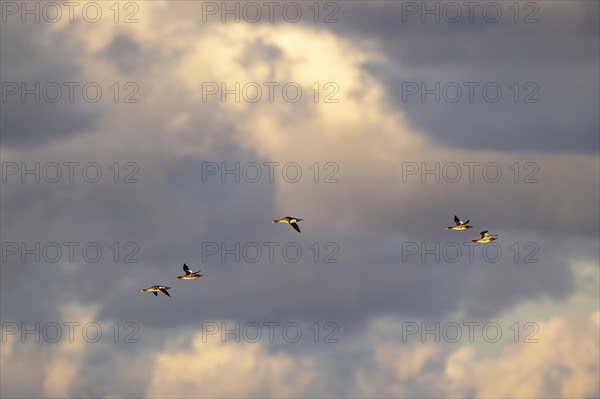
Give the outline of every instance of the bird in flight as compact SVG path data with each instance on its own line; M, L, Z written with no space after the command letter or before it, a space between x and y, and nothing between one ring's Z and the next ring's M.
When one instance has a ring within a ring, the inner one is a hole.
M156 296L158 296L158 292L161 292L170 297L171 296L168 291L171 287L164 286L160 285L155 285L148 288L138 290L138 292L151 292Z
M468 226L469 220L468 220L464 222L461 220L455 215L454 218L455 226L453 226L445 227L445 230L467 230L473 227L474 226Z
M295 218L288 216L287 216L283 218L278 220L273 220L272 222L273 224L278 223L286 223L290 225L299 233L300 233L300 227L296 224L304 219Z
M181 276L177 276L176 279L193 280L197 279L203 276L204 275L200 274L200 270L196 272L191 271L188 266L184 263L183 268L184 273L185 271L185 275Z
M497 239L497 235L489 235L487 230L485 231L480 232L481 237L480 238L476 240L472 240L466 243L489 243Z

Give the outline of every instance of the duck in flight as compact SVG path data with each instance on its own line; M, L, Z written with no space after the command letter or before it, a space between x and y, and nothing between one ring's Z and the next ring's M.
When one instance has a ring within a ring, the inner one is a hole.
M455 226L453 226L445 227L445 230L467 230L473 227L474 226L468 226L469 220L468 220L464 222L461 220L455 215L454 218Z
M161 292L170 297L171 296L168 291L171 287L164 286L160 285L155 285L148 288L138 290L138 292L151 292L156 296L158 296L158 292Z
M290 225L299 233L300 233L300 227L296 224L304 219L295 218L288 216L287 216L283 218L278 220L273 220L272 222L273 224L278 223L286 223Z
M184 273L185 271L185 275L181 276L177 276L176 279L193 280L197 279L203 276L204 275L200 274L200 270L196 272L191 271L188 266L184 263L183 268Z
M497 239L497 235L489 235L487 230L485 231L480 232L481 237L480 238L476 240L472 240L466 243L489 243Z

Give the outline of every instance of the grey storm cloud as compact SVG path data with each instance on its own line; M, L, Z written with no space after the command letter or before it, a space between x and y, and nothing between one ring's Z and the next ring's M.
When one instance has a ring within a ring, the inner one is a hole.
M64 139L74 135L84 133L95 126L102 112L97 103L95 109L86 107L82 98L82 87L89 82L82 82L79 66L70 59L64 45L65 36L44 32L48 28L42 24L20 24L2 23L1 69L2 95L1 103L2 113L0 120L0 139L4 147L40 147L58 139ZM49 42L45 43L34 38L44 35ZM31 91L38 94L27 94L23 97L24 90ZM71 81L79 86L69 86ZM16 89L16 94L10 94ZM69 98L72 93L73 101Z
M598 150L598 3L577 2L578 13L562 16L564 3L540 2L540 22L531 26L515 25L509 18L497 23L402 23L401 6L390 2L338 2L340 23L311 25L334 31L343 38L378 48L388 59L365 62L362 70L381 82L390 106L407 115L408 123L443 147L492 150L522 162L524 152L539 163L538 184L421 184L416 177L407 184L401 181L400 163L422 159L399 159L394 171L357 156L359 166L340 164L342 180L326 189L301 183L292 186L293 195L320 216L294 209L279 210L283 190L276 183L223 183L217 178L203 183L203 163L278 161L263 158L243 139L245 115L219 114L219 104L203 104L178 87L179 81L169 74L153 89L161 93L136 108L82 108L75 105L2 103L2 162L99 161L104 169L114 161L135 161L140 167L138 184L115 184L110 178L94 185L85 182L24 184L14 178L1 186L2 242L98 242L105 253L97 263L83 261L78 248L76 264L24 261L13 255L0 265L1 321L62 321L64 305L97 306L97 320L138 323L145 339L139 344L91 350L82 367L88 380L77 381L71 389L76 395L142 396L148 388L139 382L151 379L151 367L138 371L137 378L114 374L108 366L114 358L144 360L171 338L185 340L206 321L336 322L349 340L373 319L389 316L406 320L440 320L458 314L465 319L487 321L528 301L550 298L559 301L575 293L577 286L570 265L574 258L598 260L598 169L582 171L580 181L572 177ZM47 32L37 26L35 34L2 25L2 80L73 80L82 72L61 44L65 33L48 34L57 47L47 50L33 39ZM403 82L468 81L497 81L506 91L504 101L467 103L403 101ZM118 33L95 55L127 77L146 77L169 56L185 55L172 49L161 53L132 35ZM501 261L433 261L420 247L457 243L461 245L485 229L500 235ZM262 63L274 69L285 52L261 39L250 41L234 61L250 69ZM205 258L206 242L227 245L256 243L263 248L261 260L255 263L215 255ZM344 362L332 390L350 396L346 382L356 378L354 365L365 359L348 346L331 361ZM512 103L508 87L516 80L539 84L539 103ZM113 262L111 247L116 241L121 246L132 241L138 246L137 263ZM534 243L537 263L515 262L510 247L516 242L523 257L523 244ZM475 228L466 232L443 231L455 214L470 219ZM285 225L271 225L270 220L289 214L303 219L301 235ZM297 242L304 252L298 263L287 261L281 256L282 245ZM177 281L183 262L205 274L199 281ZM136 291L154 284L173 286L171 298ZM337 245L336 263L323 263L326 243ZM361 188L359 184L383 175L381 191ZM278 243L275 262L267 261L266 241ZM488 162L489 152L471 152L471 158L453 160ZM178 2L168 13L200 7L189 2ZM322 251L319 263L314 261L311 247L316 243ZM407 244L419 246L419 253L406 256ZM308 347L300 344L285 351L301 353ZM427 392L428 388L414 385L410 392ZM352 149L352 136L340 139ZM567 153L566 161L551 157ZM581 163L568 163L581 154Z
M136 69L147 63L142 64L140 58L144 55L138 43L128 36L124 35L120 35L115 37L107 47L104 52L106 59L115 62L120 70L124 73L134 73ZM146 61L150 61L147 58Z
M406 2L341 2L338 24L323 24L328 28L359 41L373 41L391 62L382 65L370 63L364 66L389 88L389 99L405 112L411 123L445 146L461 148L553 152L569 151L596 152L600 146L599 134L600 124L597 110L600 106L597 94L600 90L599 65L598 2L541 2L533 3L538 9L523 10L519 18L534 11L538 23L514 23L514 14L507 3L490 2L503 9L503 17L496 23L488 22L478 13L470 23L466 8L458 23L447 22L440 11L440 21L436 22L432 14L424 16L426 23L421 22L422 7L445 7L443 3ZM407 3L417 6L416 16L407 12ZM468 87L476 84L472 101ZM498 97L495 87L500 87L502 92ZM480 2L480 11L488 3Z
M335 319L350 325L387 313L433 318L455 311L466 303L476 302L466 310L476 317L489 317L524 299L539 295L564 296L573 289L565 259L557 255L560 241L555 235L540 233L557 222L542 213L531 220L531 202L523 201L527 190L549 190L547 185L526 188L506 185L473 186L466 189L473 192L474 201L455 206L463 198L465 186L426 185L415 195L403 199L402 209L437 209L432 212L401 212L390 217L392 203L372 212L363 228L371 232L379 231L400 240L443 242L449 237L430 231L441 229L454 213L466 214L479 225L494 226L503 233L529 225L542 244L545 262L529 267L517 284L509 277L521 266L506 261L474 273L469 264L428 265L416 260L399 263L398 242L383 244L374 239L355 239L318 226L324 222L307 219L302 236L267 222L282 215L273 215L275 186L270 184L222 184L216 181L202 183L202 161L254 161L258 157L231 142L235 126L210 120L211 109L195 110L191 126L202 126L204 137L211 137L210 157L173 159L163 154L132 152L126 156L140 162L142 182L130 187L107 184L99 186L53 184L27 185L12 183L4 186L9 193L3 195L3 238L13 241L43 241L47 236L56 241L99 241L105 248L115 242L136 242L140 246L139 264L115 264L106 258L95 264L85 263L69 274L56 265L28 264L12 261L3 266L3 304L3 313L15 317L43 317L59 310L48 297L64 304L77 297L82 303L101 304L100 315L105 318L133 318L158 328L162 320L174 325L194 324L183 308L167 312L172 303L164 301L155 303L164 311L160 319L155 316L155 309L147 306L149 298L134 291L147 285L172 281L184 262L201 268L208 275L196 285L178 286L173 297L192 303L198 301L202 317L248 319L292 317L307 319ZM258 242L301 241L306 249L314 240L322 243L333 241L339 245L341 262L337 264L311 264L306 257L298 264L240 264L213 260L202 264L202 242ZM139 70L130 56L141 52L135 41L121 35L111 41L103 54L131 73ZM250 44L240 62L255 62L252 54L262 54L270 60L280 57L279 50L268 46L260 40ZM571 234L598 233L593 220L578 213L575 225L559 221ZM48 288L36 293L36 284L25 278L22 272L31 270L46 277ZM149 115L139 128L150 130L161 121ZM506 200L497 198L500 192L513 193L511 207L505 208ZM507 212L488 214L490 200ZM25 293L37 300L26 306L18 298ZM169 104L173 112L193 107L179 104ZM470 278L487 281L474 291ZM354 203L368 202L372 199L354 195ZM344 192L353 188L342 184L335 188ZM384 271L364 269L373 263ZM487 293L487 300L472 301L483 293ZM491 140L490 147L504 149L502 145ZM352 206L333 209L347 212ZM423 298L415 304L410 298Z
M478 235L478 230L467 233L441 231L443 225L429 225L429 236L410 235L408 230L383 240L345 234L324 228L325 221L313 220L307 215L300 235L283 225L272 225L274 188L272 184L224 184L217 180L202 184L202 163L219 157L218 152L212 158L175 160L156 156L141 163L141 182L135 185L69 186L55 184L9 185L11 194L3 197L3 212L11 208L17 213L3 221L3 241L72 241L100 243L106 254L99 263L82 262L74 271L64 270L59 264L22 262L14 255L3 265L2 294L3 317L37 320L59 315L58 303L100 304L100 319L134 320L150 328L158 328L165 323L171 326L196 326L203 320L226 319L261 321L290 319L335 321L351 329L371 318L388 314L435 319L464 308L471 318L487 319L523 300L543 295L560 298L574 289L566 258L560 254L573 244L542 233L526 234L494 229L501 237L504 254L500 262L435 262L430 255L422 262L421 253L403 259L403 242L431 245L465 241ZM241 257L238 264L230 254L222 261L221 254L202 257L207 242L234 248L235 243L256 243L264 249L260 262L252 263ZM522 244L531 241L539 246L539 263L515 263L508 248L514 241ZM139 246L138 263L113 262L108 247L114 243L134 242ZM316 241L320 246L330 241L339 246L338 263L314 262L310 247ZM160 298L139 294L136 290L157 283L173 286L173 298ZM194 282L175 282L183 263L202 270L206 277ZM304 251L299 263L286 262L279 251L288 242L298 243ZM279 242L275 263L268 262L264 242ZM252 159L252 153L222 153L222 159ZM473 214L472 224L494 226L493 220ZM44 281L44 290L38 291L39 283L26 277L32 272ZM186 306L192 306L196 312L191 319ZM35 211L24 214L17 205ZM40 197L46 198L43 204L32 205ZM593 256L589 249L581 248L583 253ZM154 189L164 187L158 195Z

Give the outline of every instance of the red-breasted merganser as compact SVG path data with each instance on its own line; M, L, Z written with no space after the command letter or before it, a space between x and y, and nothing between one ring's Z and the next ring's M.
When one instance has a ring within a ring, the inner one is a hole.
M200 270L196 272L191 271L188 266L184 263L183 268L185 275L183 276L177 276L176 279L193 280L197 279L203 276L204 275L200 274Z
M497 239L497 235L491 235L486 233L488 233L487 229L486 231L479 232L481 236L480 239L474 240L472 240L466 243L489 243Z
M469 220L468 220L464 222L461 220L455 215L454 218L455 226L453 226L445 227L445 230L467 230L473 227L474 226L468 226Z
M273 220L272 222L273 224L278 223L286 223L292 226L296 231L300 233L300 231L299 226L296 224L304 219L295 218L288 216L278 220Z
M170 287L159 285L155 285L148 288L138 290L138 292L151 292L156 296L158 296L158 292L161 292L170 297L171 295L166 291L172 287Z

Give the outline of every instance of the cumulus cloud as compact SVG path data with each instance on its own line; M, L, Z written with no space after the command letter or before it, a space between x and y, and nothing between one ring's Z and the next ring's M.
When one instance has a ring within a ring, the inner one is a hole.
M231 342L221 343L217 340L207 340L203 342L202 333L193 335L191 343L178 346L170 343L161 351L154 356L152 378L147 391L147 397L240 397L294 397L306 395L313 396L317 387L314 383L318 380L315 359L309 356L291 356L285 352L271 353L261 343L239 343Z
M429 126L413 125L409 109L393 100L393 84L377 71L405 64L416 69L432 60L402 58L385 50L385 40L359 40L346 32L317 25L198 24L199 4L186 2L145 2L142 22L130 26L107 24L56 24L42 33L57 39L80 80L136 82L140 87L138 104L102 104L91 124L77 127L72 134L48 137L36 151L11 143L0 150L4 162L96 161L104 166L132 161L140 165L139 184L22 184L15 180L2 185L2 238L11 241L100 241L104 244L139 242L141 263L124 265L105 260L99 264L55 265L11 261L2 265L2 316L17 320L64 317L59 305L76 301L102 319L139 321L148 339L123 351L112 345L103 354L75 345L40 349L8 343L2 350L2 390L9 396L127 395L132 396L313 396L317 394L345 396L504 396L516 391L524 395L593 395L598 309L586 307L586 313L570 319L571 306L555 310L581 283L579 274L567 267L574 257L597 263L599 154L574 152L569 146L549 151L487 143L484 151L473 150L462 138L451 145L429 133ZM525 312L536 317L544 340L537 344L508 346L495 355L474 346L400 345L395 337L373 340L373 318L406 316L427 320L458 315L486 320L524 302L535 301ZM139 295L134 291L157 281L172 281L184 261L200 264L202 241L287 240L269 221L288 212L305 219L302 235L290 239L339 243L341 263L326 265L303 262L292 265L213 263L200 266L207 276L196 285L178 286L170 299ZM338 320L350 338L327 352L327 362L314 350L272 348L262 344L204 344L196 334L183 344L184 328L195 329L201 319ZM535 241L540 247L541 263L523 265L507 260L494 264L400 263L399 242L462 240L441 230L455 213L470 218L477 227L499 233L504 243ZM200 183L202 162L299 162L306 174L314 163L336 162L338 184L314 184L308 175L301 183L249 184ZM402 181L402 162L459 163L498 162L506 177L500 182L421 183L420 175ZM244 102L221 102L219 94L203 102L203 83L268 82L298 82L304 95L297 103L282 101L280 87L276 91L277 101ZM511 164L537 163L539 184L513 183ZM336 103L323 103L328 81L337 84ZM437 126L470 119L460 113L438 119ZM513 391L504 391L493 376L504 373ZM533 369L532 384L525 387L518 378ZM118 376L92 363L117 365ZM319 82L320 100L315 104L312 84ZM524 364L513 374L510 359ZM580 295L583 302L598 292L593 290ZM31 360L42 351L43 367ZM541 308L558 312L538 317ZM547 122L543 113L535 115L535 122ZM383 24L373 38L392 25ZM52 126L62 125L58 114ZM581 356L583 368L572 359ZM197 312L190 318L189 305ZM29 385L24 376L35 377Z
M387 396L397 393L403 396L406 388L418 381L417 385L426 387L427 394L439 397L467 397L488 398L503 397L526 398L575 397L595 397L599 395L600 347L599 309L597 300L599 279L597 266L586 262L573 262L572 268L577 277L578 291L562 302L541 300L532 301L508 311L497 319L500 325L508 326L518 321L519 335L507 330L505 336L496 343L485 340L477 342L441 345L430 341L401 343L397 340L386 339L382 332L386 332L390 336L400 336L397 322L389 319L370 331L382 341L371 353L379 370L370 370L369 376L380 380L370 382L365 395ZM524 320L533 321L536 327L522 330ZM545 315L534 319L530 318L535 314ZM364 371L358 371L363 380L369 380L362 375ZM387 374L388 379L381 378Z
M596 133L600 127L596 110L599 106L597 93L600 88L600 81L597 73L598 45L598 4L587 2L564 3L556 2L536 3L536 9L520 10L535 16L536 23L523 23L526 14L520 12L518 24L514 22L513 8L507 3L481 2L476 7L499 6L503 18L493 23L486 22L478 9L470 21L465 4L450 3L449 10L456 6L463 15L457 22L444 17L444 4L428 6L431 11L437 7L439 14L427 13L423 4L385 2L372 4L353 2L342 4L344 23L330 24L331 28L359 41L375 43L388 57L387 63L372 62L365 66L389 87L388 100L402 108L410 122L435 142L447 147L520 152L528 151L558 153L565 151L596 153L600 142ZM504 92L498 103L486 102L477 88L477 98L472 104L467 101L467 90L462 90L462 98L455 103L445 100L455 94L444 97L436 103L431 94L425 104L420 101L420 95L405 97L404 83L425 84L430 91L438 81L441 87L452 82L461 86L466 82L478 82L481 88L489 81L498 84ZM522 89L527 82L537 85L537 103L514 102L509 86L517 83ZM408 10L415 6L414 15Z
M259 213L238 215L230 209L247 209L248 203L260 210L260 220L271 220L277 213L293 211L311 221L335 221L312 231L338 243L352 242L354 230L373 251L357 258L349 248L347 260L353 273L312 273L290 282L283 271L270 274L286 295L278 304L266 305L265 291L244 283L255 273L237 268L221 275L219 284L229 281L234 297L252 297L263 311L261 317L288 312L298 300L306 303L302 317L317 313L321 317L353 318L378 309L393 309L392 302L412 296L398 291L395 281L381 274L372 274L359 281L353 277L375 253L386 268L398 264L397 244L382 238L442 240L449 236L434 235L454 213L465 214L477 224L511 236L536 232L541 240L549 232L581 234L596 232L594 203L599 199L592 181L598 174L597 156L563 155L519 156L499 150L483 152L449 149L437 145L407 123L402 109L386 102L386 87L361 67L366 61L387 60L383 53L368 45L313 26L249 26L241 23L233 26L183 24L178 28L156 22L179 9L159 2L148 7L144 22L128 28L86 24L56 26L56 32L75 31L67 45L86 79L132 79L140 83L140 104L114 104L94 132L48 146L34 155L35 160L94 160L106 166L118 161L135 161L141 166L139 185L44 185L29 187L13 183L2 194L3 203L19 209L34 209L27 220L12 212L3 226L17 241L57 234L57 226L68 224L73 235L138 241L146 249L149 281L163 275L162 264L180 263L182 253L198 256L197 237L252 238L272 236L267 224L256 227ZM202 160L298 161L306 169L315 162L336 162L339 167L339 184L277 183L265 189L260 185L226 188L221 185L199 185ZM434 163L494 160L509 174L508 167L518 160L521 164L533 159L539 164L539 184L514 184L511 176L501 183L422 184L418 176L406 183L402 182L402 162L409 161ZM256 104L202 100L202 82L274 82L297 82L306 93L298 103L262 101ZM494 313L521 296L535 295L537 290L561 296L569 289L569 279L558 258L545 268L549 273L545 284L539 284L534 266L524 273L522 286L510 284L512 268L498 269L512 297L501 301L494 298L480 307L478 314ZM471 291L465 287L435 295L418 311L445 313L461 303L461 294L491 291L493 287ZM334 82L339 86L338 103L314 103L309 87L315 82ZM123 68L120 62L127 52L115 51L115 43L123 43L124 39L143 58L154 55L147 68ZM83 284L86 300L106 299L106 309L142 314L116 306L125 297ZM448 269L428 278L420 271L400 284L431 287L431 281L468 281ZM6 161L34 159L26 150L2 149ZM108 274L109 264L86 271L107 284L118 276ZM354 309L343 309L349 292L361 293ZM213 316L240 317L230 303ZM298 280L321 293L307 298ZM255 49L269 55L264 62L247 55ZM328 289L334 281L352 285L354 289ZM33 208L31 201L43 191L47 199ZM122 279L119 286L134 290L132 279ZM43 228L31 229L39 220L47 220ZM495 287L497 280L489 274L485 280ZM5 272L19 280L15 267ZM131 269L122 271L132 277L137 273ZM377 286L378 295L371 300L373 287ZM62 281L56 281L56 292L61 291ZM274 284L261 278L256 284ZM444 306L435 303L442 297Z
M82 327L94 321L95 310L89 307L85 307L75 304L65 305L61 310L63 315L62 319L46 323L30 322L24 324L18 323L17 334L8 334L8 328L3 322L3 340L0 360L2 379L2 395L6 397L64 397L71 396L75 385L81 383L84 378L82 371L89 345L82 334ZM24 327L37 333L22 334ZM52 323L58 327L50 326ZM95 335L97 330L93 330Z
M575 318L557 317L539 322L539 342L522 344L505 348L499 357L487 356L480 358L472 347L461 347L450 354L446 360L444 376L454 391L460 395L475 391L477 397L486 398L494 397L521 398L576 397L596 397L599 392L599 364L600 348L598 342L599 331L597 321L598 309L587 319L579 320Z

